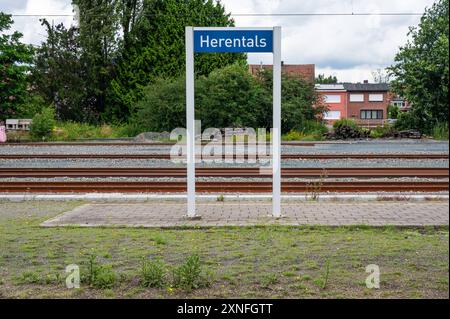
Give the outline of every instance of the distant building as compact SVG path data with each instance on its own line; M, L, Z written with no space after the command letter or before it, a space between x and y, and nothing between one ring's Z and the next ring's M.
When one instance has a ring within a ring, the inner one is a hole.
M30 129L30 125L32 122L32 120L30 119L7 119L6 122L6 130L13 131L21 131L19 130L27 131Z
M391 101L391 105L398 106L401 112L406 112L410 110L411 106L411 104L405 99L397 95L393 95Z
M389 92L389 84L385 83L376 84L365 81L365 83L349 84L351 83L344 84L348 96L347 117L356 120L357 123L361 125L371 127L381 125L384 123L388 115L388 107L391 101L391 95Z
M327 121L329 124L333 124L337 120L347 117L347 92L345 89L343 84L317 84L315 87L317 92L321 95L323 104L324 102L328 107L328 112L324 114L323 119Z
M314 83L315 79L315 64L286 64L282 63L282 73L294 77L299 77L312 83ZM267 70L272 70L274 65L254 64L249 64L249 71L252 75L256 76L260 70L264 69Z
M329 110L323 117L330 124L340 119L347 118L354 119L360 125L370 127L381 125L386 121L388 114L387 110L392 98L389 89L389 84L385 83L369 83L365 80L364 83L322 84L316 85L316 90L323 98L323 102L328 106Z

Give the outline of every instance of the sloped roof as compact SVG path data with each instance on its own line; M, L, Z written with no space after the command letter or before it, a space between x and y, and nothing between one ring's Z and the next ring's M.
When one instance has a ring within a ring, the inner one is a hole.
M387 83L344 83L344 88L348 91L375 91L380 92L389 91L389 84Z

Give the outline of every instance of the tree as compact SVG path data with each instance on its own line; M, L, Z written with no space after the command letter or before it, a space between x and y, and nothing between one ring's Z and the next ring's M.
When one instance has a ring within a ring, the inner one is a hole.
M407 99L412 105L410 113L399 118L399 123L403 119L413 127L429 133L438 122L448 122L449 118L448 92L449 74L449 0L438 0L431 8L427 9L422 17L418 27L411 27L408 34L411 38L400 50L395 58L395 64L388 69L394 78L391 84L394 91L401 96Z
M111 88L114 100L109 111L112 117L121 120L125 119L134 112L134 105L142 96L143 88L158 78L176 78L184 74L185 56L185 26L189 25L202 26L233 26L234 22L221 4L212 0L148 0L143 2L142 7L139 13L132 14L130 18L133 22L127 32L120 55L120 61L117 65L114 78L111 84ZM245 61L245 54L202 54L195 57L195 67L198 75L207 75L213 70L233 63L237 61Z
M0 120L3 120L10 116L16 115L18 106L22 105L28 94L28 77L29 65L32 61L33 49L30 45L26 45L21 42L22 34L16 31L11 34L3 33L11 29L13 22L11 16L0 12Z
M36 51L32 72L33 90L35 93L41 95L47 105L54 104L57 120L71 120L81 122L92 122L98 117L92 100L88 94L88 88L91 84L87 81L86 74L86 70L81 60L82 50L79 40L79 29L74 27L67 29L63 24L51 25L47 20L43 19L40 23L47 28L47 39Z
M114 0L75 0L74 3L78 6L80 11L79 32L79 41L82 51L80 59L85 69L85 81L90 84L86 88L87 94L94 109L99 115L104 113L109 102L107 98L109 87L113 74L113 67L116 60L119 44L120 18L119 9L128 10L119 6L124 1ZM124 26L126 21L122 20Z
M374 71L372 71L372 76L375 84L376 83L389 83L391 78L391 76L389 73L382 69L378 69Z
M320 74L316 77L315 82L317 84L334 84L338 83L338 80L336 76L331 76L325 77L325 74Z
M303 130L308 121L313 121L322 118L323 113L327 111L327 107L322 103L320 98L314 87L314 84L297 77L293 77L282 73L282 87L281 128L282 133L286 133L292 130ZM265 91L263 95L263 99L265 106L265 110L261 113L264 118L258 121L262 124L265 124L265 128L270 128L272 124L272 99L273 75L272 71L262 70L259 75L259 78Z
M237 63L213 71L207 76L199 77L196 81L196 118L201 120L203 128L210 127L224 128L229 127L243 127L264 128L268 129L272 127L272 71L262 71L258 77L252 77L244 63ZM185 127L185 80L183 76L176 79L159 79L143 89L143 97L137 105L137 110L132 122L137 124L140 131L170 131L177 127ZM325 109L319 102L318 96L314 89L314 85L302 79L283 76L282 83L282 132L286 133L293 129L302 129L307 121L315 120Z

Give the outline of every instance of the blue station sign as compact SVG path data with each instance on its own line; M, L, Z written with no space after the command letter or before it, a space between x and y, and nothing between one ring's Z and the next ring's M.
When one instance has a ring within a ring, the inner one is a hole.
M194 28L194 52L201 53L224 52L236 53L239 52L262 52L273 53L273 30L257 30L211 30L205 29L195 30Z

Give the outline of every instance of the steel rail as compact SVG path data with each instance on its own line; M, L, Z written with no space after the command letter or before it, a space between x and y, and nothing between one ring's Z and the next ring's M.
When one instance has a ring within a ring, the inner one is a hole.
M281 154L282 159L309 159L313 160L324 159L449 159L449 153L421 154L394 154L396 153L388 154L360 154L356 153L348 154L311 154L289 153L287 154ZM0 154L0 160L3 159L150 159L171 160L171 155L169 154ZM234 155L233 159L248 159L248 156L238 156ZM215 157L209 157L209 159L224 159L224 156L217 156ZM262 159L270 159L270 157L262 157Z
M0 177L10 178L15 177L25 178L26 177L41 177L45 178L60 177L186 177L186 168L0 168ZM384 177L422 177L433 178L437 177L444 178L449 178L449 172L447 168L396 168L392 167L390 168L282 168L281 173L283 177ZM196 168L196 176L203 177L258 177L271 176L271 168L240 168Z
M73 181L69 182L11 182L9 181L0 183L0 193L90 193L94 192L103 193L181 193L186 192L186 182L77 182ZM340 182L323 181L319 183L303 182L282 182L282 191L286 193L314 193L339 192L355 193L374 192L431 192L448 191L449 185L447 181L406 182L392 181L362 181ZM199 193L266 193L272 191L272 182L197 182L196 186Z

